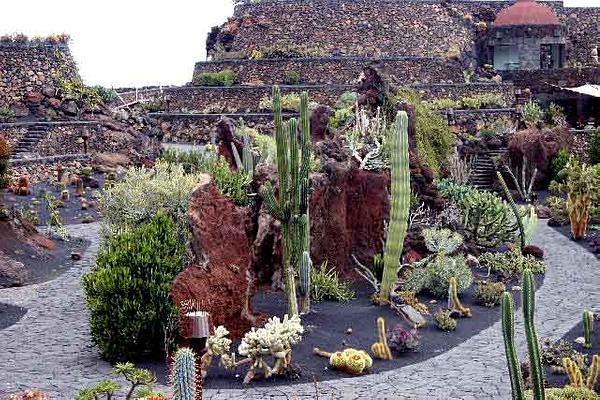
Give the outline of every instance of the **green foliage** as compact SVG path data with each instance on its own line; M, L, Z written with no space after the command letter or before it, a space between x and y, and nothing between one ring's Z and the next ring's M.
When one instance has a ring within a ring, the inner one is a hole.
M389 300L391 292L396 282L401 260L404 242L408 226L411 193L410 180L408 127L408 117L405 111L401 111L397 114L393 133L390 138L391 150L391 204L389 225L384 252L384 267L379 296L381 300L385 301Z
M158 97L142 103L142 106L144 110L150 113L161 112L166 110L167 105L163 98Z
M117 98L118 94L117 93L114 89L109 89L99 85L95 86L91 88L96 91L104 103L109 103L113 101Z
M172 217L179 224L180 237L187 237L188 231L188 212L191 195L199 180L199 176L195 174L186 174L182 166L158 161L153 169L130 167L122 181L103 191L99 200L99 206L102 212L104 220L103 228L107 237L121 230L134 228L148 221L161 210Z
M428 258L413 264L413 270L407 278L402 287L403 291L411 291L417 294L423 290L427 290L435 296L441 298L447 297L448 293L448 283L451 277L456 277L458 285L457 287L459 292L463 291L472 285L473 275L463 256L450 256L443 254L438 254L432 258Z
M440 309L434 315L434 319L438 328L443 331L454 331L457 326L457 321L450 316L450 310Z
M489 307L495 307L500 305L502 301L503 294L506 290L505 285L501 282L492 282L483 281L479 282L475 291L475 297L478 302L482 305Z
M464 97L459 100L455 100L451 98L443 98L425 102L425 105L433 110L460 109L471 109L492 108L505 107L506 103L501 95L492 93L484 93L468 97Z
M600 129L595 131L592 138L591 143L589 157L589 161L591 165L599 164L600 162Z
M539 126L543 122L544 118L544 112L538 103L534 101L529 101L523 106L522 113L523 120L528 127L534 127Z
M279 41L268 47L259 49L258 51L254 50L254 58L265 58L269 59L278 58L283 58L285 59L290 58L313 57L321 57L326 54L322 48L305 44L299 44L283 41Z
M224 158L220 157L216 162L209 166L206 172L211 175L216 185L224 196L231 198L237 205L247 205L250 201L249 192L250 188L249 186L252 181L252 178L242 171L232 171L227 161Z
M301 83L301 78L300 74L296 71L287 71L284 79L284 83L290 85L297 85Z
M192 81L195 86L215 86L228 87L232 86L235 82L236 76L235 72L229 69L227 69L217 72L206 72L195 74Z
M0 121L7 120L8 120L15 117L15 113L13 109L6 107L0 107Z
M119 384L112 380L104 380L90 387L84 389L79 392L75 398L75 400L95 400L99 398L98 396L107 396L108 399L115 394L120 388Z
M482 248L494 248L504 243L510 243L514 242L519 231L519 225L508 203L500 198L497 194L487 191L481 191L469 186L456 184L446 179L442 179L437 182L440 195L460 207L462 214L462 222L466 230L470 232L475 243ZM525 217L529 210L522 207L518 210L521 219Z
M448 229L427 228L423 230L423 235L425 240L425 244L428 250L435 253L452 254L462 245L464 240L461 235Z
M334 110L334 116L330 117L329 124L332 128L340 128L344 126L353 120L355 114L352 107L345 107L347 108L342 108Z
M93 110L103 103L103 99L101 91L96 87L92 87L86 86L80 78L73 78L71 79L60 79L58 86L58 94L64 99L70 99L75 100L78 104L79 108L86 107Z
M513 276L522 274L525 270L529 270L537 274L546 272L546 265L544 261L537 259L530 255L522 255L518 249L514 249L510 251L502 253L492 253L490 252L482 254L478 259L482 268L486 268L491 272L495 272L500 273L506 276Z
M578 387L566 386L563 388L549 388L545 389L545 400L600 400L600 395L595 392L584 387ZM525 400L538 400L534 396L533 391L525 391Z
M408 89L401 89L394 100L406 101L415 105L416 133L417 147L420 159L425 165L431 168L436 175L438 174L449 158L452 152L455 150L454 145L456 139L445 118L422 102L415 91Z
M358 98L358 94L357 92L349 91L344 91L336 103L335 106L336 109L351 108L355 106L357 102Z
M281 96L281 104L282 110L287 111L299 111L301 103L300 95L297 93L288 93ZM273 98L268 96L264 96L261 100L259 104L259 109L264 110L273 110Z
M559 175L565 168L571 156L570 152L566 149L560 149L556 156L552 159L550 169L551 178L557 182L561 180ZM600 139L599 141L599 152L600 150Z
M158 213L148 223L131 230L116 235L99 251L94 268L82 278L86 301L90 314L90 329L93 341L99 348L103 356L109 360L133 359L148 353L156 353L161 351L164 344L165 324L176 313L169 297L172 280L184 267L185 243L180 240L175 223L170 217L162 213Z
M345 301L349 301L355 298L355 294L350 287L349 283L341 281L335 268L335 267L328 268L328 262L326 261L318 268L313 267L311 281L311 298L317 302L325 300Z

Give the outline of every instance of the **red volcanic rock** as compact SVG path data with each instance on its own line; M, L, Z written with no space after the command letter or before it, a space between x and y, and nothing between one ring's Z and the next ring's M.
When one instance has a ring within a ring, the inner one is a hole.
M47 101L49 105L55 108L59 108L60 107L62 102L59 99L55 98L49 98Z
M538 259L543 259L544 257L544 253L543 249L537 246L533 245L527 245L523 250L523 255L530 255Z
M311 237L311 256L317 265L326 260L345 276L353 274L354 264L351 257L353 253L362 263L370 264L374 254L381 252L384 235L384 221L389 218L389 175L385 173L376 173L354 168L346 169L340 164L332 164L334 169L328 174L313 177L313 191L310 201Z
M256 322L249 307L249 298L252 276L250 268L252 259L251 242L250 238L252 229L251 211L250 207L239 207L221 194L208 175L204 175L192 196L189 213L192 232L192 249L201 265L191 266L178 275L173 283L171 293L176 305L185 300L198 300L203 311L209 311L213 325L225 325L233 338L239 338Z
M29 92L28 94L27 92L26 99L27 103L34 104L40 104L44 98L43 94L39 92Z

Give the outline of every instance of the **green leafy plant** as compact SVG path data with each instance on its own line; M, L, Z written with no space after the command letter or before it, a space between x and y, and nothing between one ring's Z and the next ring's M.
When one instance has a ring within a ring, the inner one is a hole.
M288 71L285 76L284 81L285 84L292 85L296 85L300 84L301 80L301 76L300 75L297 71Z
M568 149L561 149L551 161L550 172L552 180L557 181L561 181L560 174L565 168L571 157L571 155ZM600 146L600 141L599 144Z
M522 274L525 270L529 270L537 274L546 272L546 265L543 260L539 260L530 255L522 255L519 249L516 248L510 251L501 253L492 253L490 252L482 254L478 259L482 268L487 268L489 272L495 272L500 273L506 276L513 276Z
M470 267L466 263L464 256L449 256L442 253L412 264L412 271L402 285L402 290L407 291L411 291L417 294L423 290L427 290L435 296L441 298L448 296L448 283L451 277L455 277L457 281L458 291L463 291L471 285L473 277Z
M487 307L495 307L500 305L502 301L503 294L506 290L505 285L501 282L494 282L483 281L479 282L475 291L475 297L478 302L483 305Z
M6 107L0 107L0 121L5 121L15 117L16 114L15 113L13 109Z
M90 314L90 329L93 341L107 360L134 359L148 353L161 353L164 345L165 325L176 311L170 300L170 287L174 278L183 269L186 246L179 238L176 226L171 217L159 212L148 223L131 230L115 235L98 253L96 263L91 272L84 275L83 284L86 301Z
M598 129L593 134L590 146L589 155L589 162L591 165L600 164L600 129Z
M125 400L132 400L136 399L141 400L151 397L158 398L163 398L163 396L153 391L152 387L156 382L156 378L154 374L148 370L135 367L133 363L128 362L124 363L118 363L113 366L111 374L121 377L131 385L124 397ZM98 400L103 397L107 400L113 399L117 392L121 389L121 385L112 380L104 380L79 392L74 400Z
M317 302L325 300L349 301L355 298L355 293L351 289L349 283L341 281L334 267L329 268L327 260L318 268L313 267L311 282L311 298Z
M282 95L280 101L282 110L287 111L299 111L301 104L301 99L299 94L295 93L289 93ZM274 110L273 101L272 97L267 96L262 98L259 104L259 109L264 110Z
M192 81L194 85L199 86L215 86L228 87L232 86L235 82L237 77L235 71L228 69L217 72L204 72L195 74Z
M544 112L539 103L533 101L529 101L525 103L522 109L522 116L523 120L527 127L531 128L540 126L544 119Z

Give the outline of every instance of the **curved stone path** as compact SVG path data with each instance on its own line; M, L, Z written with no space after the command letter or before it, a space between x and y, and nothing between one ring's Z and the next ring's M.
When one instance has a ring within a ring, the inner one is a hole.
M100 358L90 343L85 307L80 282L82 273L88 269L98 247L98 224L69 227L73 234L92 240L92 245L80 262L59 278L43 284L0 291L0 301L25 307L30 310L20 322L0 332L0 394L31 387L48 390L57 399L71 399L80 388L109 376L111 367ZM322 382L318 384L319 399L391 399L429 400L440 399L457 400L510 399L510 384L506 368L500 323L497 323L447 352L423 362L375 375ZM600 263L594 256L542 222L536 236L536 242L545 247L548 266L544 284L537 294L536 321L540 337L561 337L579 322L583 308L599 307L600 301ZM206 389L203 394L206 400L243 399L253 400L266 399L317 399L315 384L300 384L277 387L249 388L244 390ZM526 349L520 310L517 314L517 336L521 353Z

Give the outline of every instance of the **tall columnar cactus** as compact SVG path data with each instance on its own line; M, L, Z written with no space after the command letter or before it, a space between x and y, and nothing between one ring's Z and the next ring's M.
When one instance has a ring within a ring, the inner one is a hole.
M312 268L312 264L309 253L305 250L302 254L302 259L300 265L299 276L300 286L299 284L301 299L301 312L306 313L310 311L311 278Z
M522 252L526 246L526 235L522 216L519 212L518 208L502 175L498 170L497 172L497 176L500 183L513 213L515 217L519 231L520 241L520 248Z
M567 357L565 357L562 361L564 369L568 376L571 386L576 387L583 387L583 376L579 367L574 361Z
M457 280L454 276L450 278L449 283L448 309L449 309L453 312L459 313L461 317L472 317L471 309L463 306L458 296L458 285Z
M512 390L512 396L513 400L524 400L524 385L519 361L515 343L514 320L514 302L511 294L505 291L502 301L502 328L506 355Z
M585 310L583 314L584 340L585 338L584 347L587 348L591 348L592 346L593 321L593 314L590 310Z
M591 365L588 373L588 377L586 383L587 388L591 390L594 390L600 373L600 355L597 354L593 356Z
M543 367L541 361L539 343L534 321L535 297L535 284L533 274L530 270L525 270L523 274L523 290L522 294L523 300L523 311L525 328L529 358L531 366L531 373L533 388L533 393L536 400L545 400L544 384Z
M408 117L406 112L401 111L396 116L395 125L391 139L391 206L389 226L385 247L384 260L384 268L379 297L381 301L389 301L391 292L397 280L397 275L401 265L401 259L404 241L407 232L410 203L410 177L408 131Z
M385 322L384 318L380 317L377 320L378 342L373 343L371 347L372 352L380 359L389 360L393 359L391 351L387 343L387 335L385 326Z
M173 374L173 384L174 400L201 400L202 396L201 379L196 373L196 369L195 356L192 350L188 348L180 348L176 353Z
M301 93L300 134L298 134L298 124L296 119L292 119L284 125L282 119L281 94L278 86L273 86L273 107L275 115L275 131L277 150L277 166L279 182L279 195L277 200L272 186L269 182L265 186L264 199L266 207L270 214L280 221L282 242L285 286L288 303L288 315L298 315L295 275L299 271L303 253L310 252L310 224L308 211L309 205L310 140L310 125L307 93Z

